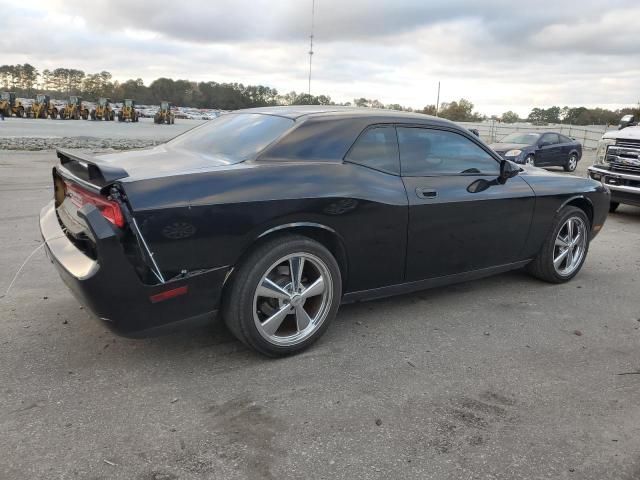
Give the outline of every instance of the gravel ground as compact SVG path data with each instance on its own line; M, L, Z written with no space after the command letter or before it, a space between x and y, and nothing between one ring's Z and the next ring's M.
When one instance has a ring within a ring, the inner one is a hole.
M593 243L584 269L571 283L555 286L541 283L520 272L384 300L344 306L326 335L309 351L291 358L269 361L244 348L219 325L151 339L131 340L115 337L79 307L41 251L36 253L7 297L0 301L0 479L271 479L292 478L373 479L640 479L640 381L638 285L640 281L640 209L622 206ZM0 152L0 287L1 294L24 258L41 244L37 227L38 210L51 198L50 171L54 161L53 152Z
M123 122L89 121L80 120L20 119L13 117L0 122L0 150L45 150L59 148L105 149L112 148L118 150L149 147L170 139L204 122L196 120L177 120L174 125L156 125L150 118L141 118L138 123Z

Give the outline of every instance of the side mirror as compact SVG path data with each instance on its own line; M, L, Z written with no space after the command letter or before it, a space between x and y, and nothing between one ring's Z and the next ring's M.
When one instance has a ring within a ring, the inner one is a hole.
M499 179L500 183L504 184L509 179L514 177L518 175L520 171L520 167L516 164L508 160L502 160L500 164L500 172Z

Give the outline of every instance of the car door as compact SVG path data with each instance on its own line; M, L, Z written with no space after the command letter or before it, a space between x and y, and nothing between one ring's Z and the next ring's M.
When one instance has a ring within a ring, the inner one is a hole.
M406 280L412 281L461 273L519 261L529 231L534 205L534 194L529 185L518 175L502 184L499 180L499 161L480 142L453 130L407 126L397 126L402 176L409 200L409 220L407 246Z
M560 142L561 151L559 160L561 160L563 166L567 161L571 152L576 148L575 141L563 135L558 135Z
M538 149L535 155L536 159L536 166L548 166L561 165L563 164L562 155L562 148L557 134L553 133L545 133L538 142Z

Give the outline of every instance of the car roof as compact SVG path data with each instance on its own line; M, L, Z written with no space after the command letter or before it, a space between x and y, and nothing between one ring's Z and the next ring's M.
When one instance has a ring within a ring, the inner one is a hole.
M434 123L438 123L444 125L453 125L453 122L436 117L424 114L412 112L404 112L395 110L360 107L337 106L331 105L298 105L292 106L261 107L237 110L229 113L249 113L266 114L280 116L296 120L304 117L331 116L337 116L343 118L384 118L388 121L396 120L400 122L409 123L413 121Z

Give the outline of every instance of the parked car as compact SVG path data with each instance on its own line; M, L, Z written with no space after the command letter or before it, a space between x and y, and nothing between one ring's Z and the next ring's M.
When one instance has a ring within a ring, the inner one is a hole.
M473 279L526 266L534 276L552 283L566 282L577 274L585 261L590 242L601 229L608 213L609 192L601 183L585 178L563 176L519 166L500 157L473 134L449 121L414 113L316 106L259 108L225 114L153 149L94 156L59 150L60 163L53 170L54 198L40 213L40 227L49 256L69 289L105 324L120 334L134 335L177 320L200 318L218 310L232 332L249 346L268 356L287 355L305 348L321 336L335 316L340 304L402 293Z
M614 212L621 203L640 207L640 126L634 125L625 125L625 127L618 130L610 131L605 133L599 143L596 154L596 160L593 166L589 167L588 173L591 178L601 182L611 190L610 212ZM623 120L629 120L627 115Z
M506 136L499 142L490 145L501 157L518 163L541 167L562 166L565 171L573 172L582 156L582 145L577 141L556 132L530 133L515 132Z

